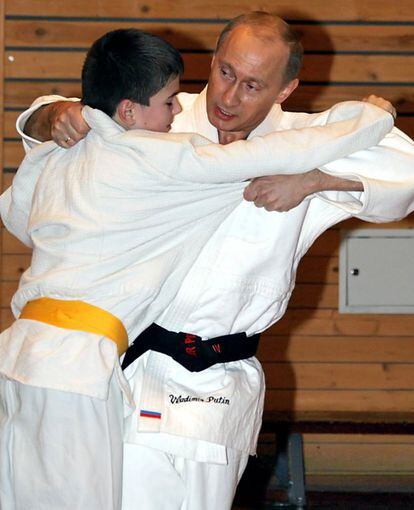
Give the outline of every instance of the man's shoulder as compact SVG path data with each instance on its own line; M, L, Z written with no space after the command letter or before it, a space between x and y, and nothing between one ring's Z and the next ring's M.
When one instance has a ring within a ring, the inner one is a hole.
M181 112L176 115L173 122L172 129L173 132L179 132L198 131L195 118L197 113L195 113L199 108L195 105L199 104L196 100L201 96L198 94L194 94L182 92L177 97L181 107Z

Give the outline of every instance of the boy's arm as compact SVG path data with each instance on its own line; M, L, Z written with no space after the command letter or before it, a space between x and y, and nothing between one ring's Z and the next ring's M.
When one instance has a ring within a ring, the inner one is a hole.
M17 124L22 135L24 129L25 134L42 141L52 138L62 147L68 148L84 137L90 129L81 113L82 108L81 104L59 100L60 96L39 98L47 101L52 99L56 102L42 106L42 108L34 112L28 119L24 127L23 121L29 117L24 113L18 120ZM330 179L324 174L319 174L317 179L309 179L312 175L291 179L297 184L293 187L288 183L289 179L285 178L286 188L292 190L292 195L283 195L283 205L278 204L281 210L287 210L296 205L308 195L310 181L320 184L321 188L312 190L311 192L333 189L355 190L355 183L344 179ZM390 102L375 96L366 99L393 114L395 110ZM300 189L304 193L301 195L297 194Z
M0 195L0 212L1 218L7 230L27 246L32 248L32 242L28 230L33 195L40 175L41 175L43 167L42 161L50 154L58 149L54 143L50 142L38 146L29 152L23 160L13 179L12 185Z
M136 134L132 131L123 133L121 143L135 149L160 169L160 173L168 177L189 182L208 183L237 182L263 175L302 173L321 166L329 162L378 143L392 127L393 119L390 114L372 105L359 102L349 102L336 105L324 116L324 125L280 131L261 137L256 137L248 141L239 141L223 146L206 141L201 136L185 134L157 134L146 132ZM91 110L85 107L83 111L88 124L94 127L89 114ZM154 143L155 139L163 140L162 151L159 143Z

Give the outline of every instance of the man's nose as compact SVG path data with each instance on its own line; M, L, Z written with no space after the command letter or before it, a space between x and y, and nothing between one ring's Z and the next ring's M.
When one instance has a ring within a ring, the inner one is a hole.
M228 86L224 92L222 98L224 107L225 106L236 106L239 102L238 92L238 88L237 84L233 84Z

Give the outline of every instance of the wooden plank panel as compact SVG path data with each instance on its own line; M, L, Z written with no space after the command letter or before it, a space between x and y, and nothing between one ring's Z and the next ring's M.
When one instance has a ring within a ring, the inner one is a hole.
M3 159L4 157L3 139L4 133L4 70L4 60L5 59L1 58L0 65L0 161L3 166L4 162ZM2 56L4 53L4 39L5 35L4 28L4 23L5 7L4 2L1 2L0 7L0 48ZM0 239L0 266L2 262L2 253L3 253L1 241ZM3 186L2 177L0 177L1 181L1 187ZM0 299L0 306L2 305L2 301ZM0 282L0 286L2 285Z
M398 127L412 138L414 139L414 116L412 117L401 117L397 118L396 125Z
M20 278L25 269L29 267L31 260L31 254L9 255L4 254L2 260L2 277L4 281L10 281L17 282Z
M414 82L414 67L408 69L404 69L405 66L414 66L414 60L414 56L386 55L338 55L334 56L326 55L306 55L304 59L303 68L300 74L301 79L307 81L373 82Z
M128 0L119 0L115 3L111 0L95 0L87 2L83 0L74 0L68 4L47 0L6 0L6 15L13 15L52 16L62 16L66 17L75 16L102 17L176 18L219 19L230 18L251 10L265 10L276 13L288 19L332 20L383 21L413 21L412 0L401 0L397 3L393 3L388 0L348 0L344 2L320 0L314 0L310 2L304 2L300 0L281 0L277 2L277 9L273 0L263 0L257 1L247 0L212 2L201 0L189 2L185 0L176 0L173 7L169 0L148 2Z
M111 30L134 27L161 36L180 50L214 50L217 38L225 23L214 23L152 22L139 22L126 20L118 21L73 21L61 20L57 21L51 20L17 20L13 19L6 21L5 29L8 46L19 47L35 47L44 46L50 48L87 48L98 38ZM400 35L410 37L409 31L403 30Z
M71 81L67 82L63 81L26 81L22 82L18 81L8 80L5 84L5 101L6 107L19 108L23 109L29 106L32 102L34 98L44 95L55 94L65 97L80 97L81 91L80 81ZM182 91L193 93L197 93L201 91L204 86L203 83L191 83L183 82L181 86Z
M31 250L13 236L3 227L1 230L1 238L3 246L3 254L30 254Z
M300 419L301 413L329 411L333 413L342 411L346 411L360 413L362 408L365 412L394 413L392 412L411 413L414 411L414 391L387 391L383 390L363 392L364 391L330 391L326 390L322 391L303 390L299 391L293 390L267 390L265 400L265 409L268 411L295 411Z
M276 336L296 335L313 336L363 336L374 337L389 336L412 337L414 329L414 316L410 315L388 315L340 314L337 310L329 309L312 310L300 309L289 309L284 317L269 329L270 333Z
M304 433L303 436L306 473L307 478L306 482L307 488L311 490L312 485L315 481L314 477L330 476L329 484L325 481L325 490L330 486L335 473L338 478L341 472L347 475L346 478L365 477L364 483L358 485L359 490L372 485L373 479L367 480L367 476L379 478L382 474L383 481L385 476L389 477L391 473L400 477L410 475L412 484L414 469L414 460L413 451L414 445L412 437L408 435L334 434L326 433L322 434ZM268 439L266 434L259 434L259 456L273 457L275 453L276 442L273 434ZM402 457L403 461L401 465L396 464L402 451ZM338 490L344 490L343 480L338 486ZM344 455L337 454L336 446L339 452L345 451ZM382 486L377 484L376 490L380 491ZM414 485L406 485L407 489ZM323 481L319 479L318 486ZM401 486L395 490L401 490ZM311 476L313 481L308 480ZM381 471L377 472L379 466Z
M364 85L323 85L301 84L283 105L283 110L304 111L322 111L339 102L349 100L359 100L370 94L374 94L385 98L392 102L397 109L399 113L410 113L414 112L414 91L412 87L400 86L385 86L374 83L368 83Z
M338 55L334 57L330 55L306 55L303 68L300 76L302 80L319 82L323 81L356 82L414 82L414 55ZM58 51L13 51L7 50L6 55L5 74L6 78L46 78L50 79L61 78L79 78L82 65L85 55L84 51ZM183 55L186 68L183 79L190 80L206 80L209 75L211 56L207 54L188 53Z
M308 491L323 492L327 491L334 492L349 492L353 493L358 492L364 492L362 493L372 492L381 494L386 493L390 494L390 501L393 501L392 493L411 493L414 486L414 479L413 472L403 475L398 473L394 474L389 471L386 475L376 475L372 474L364 475L360 474L352 476L350 475L344 476L340 474L332 475L328 473L320 475L306 474L306 486Z
M22 145L20 141L6 141L4 144L4 166L7 168L17 168L21 162L24 157L24 151Z
M313 256L338 256L339 252L339 248L340 236L338 229L330 229L327 231L315 241L306 254Z
M332 284L297 284L294 290L289 304L289 308L329 308L338 309L338 285Z
M23 51L12 51L8 50L6 54L5 74L6 78L60 78L80 78L82 65L85 56L85 52L77 52L65 51L61 52Z
M405 445L409 447L414 447L414 436L407 434L377 434L355 433L319 433L307 432L303 434L303 438L306 443L310 445L323 444L347 444L352 445L365 444L373 446L377 445L380 443L389 446L397 445L398 446ZM414 461L414 456L412 460Z
M382 229L395 228L412 228L414 224L414 213L413 213L405 219L396 222L392 222L384 224L370 223L354 218L344 221L323 233L313 244L309 249L306 256L321 256L325 257L338 256L340 243L340 231L355 228L367 228L371 229L376 228Z
M338 273L339 271L338 266L339 262L337 256L326 257L308 256L301 260L298 268L296 280L297 284L304 283L327 283L338 284Z
M1 295L1 301L2 305L6 305L7 306L10 304L12 296L13 296L17 289L17 282L15 281L4 281L2 282Z
M399 113L414 112L414 88L402 86L384 86L376 84L356 85L339 86L335 85L312 85L302 84L283 105L285 110L300 111L322 111L341 101L350 100L358 100L372 93L384 97L392 102L397 108ZM57 94L66 97L80 97L80 82L58 82L54 81L40 82L33 81L23 82L8 80L5 84L5 107L23 109L31 104L34 98L42 95ZM203 83L189 83L183 82L181 89L187 92L198 92L203 88Z
M4 305L0 310L0 325L1 331L2 331L11 325L14 319L12 313L8 304L4 304Z
M88 48L92 42L105 33L116 29L133 27L159 35L181 50L205 49L214 50L218 36L226 23L140 22L126 20L100 22L96 21L44 20L11 19L6 21L5 30L7 46L20 47L37 47L41 46L57 48L71 47L82 48ZM364 51L385 52L389 51L408 52L412 51L414 47L414 25L382 26L379 31L378 26L346 25L295 25L295 29L301 36L302 43L306 51Z
M73 82L63 82L49 81L45 82L27 81L22 82L16 81L5 81L5 106L11 108L21 108L22 110L28 107L36 97L52 94L61 95L64 97L79 97L81 89L80 80Z
M14 176L14 173L3 173L3 189L7 189L11 184Z
M340 228L348 229L357 228L381 228L379 229L388 228L400 228L404 229L409 228L413 228L414 224L414 213L412 213L400 221L383 224L375 224L371 223L363 222L355 218L352 218L340 224Z
M286 363L264 363L263 367L266 375L266 385L268 390L281 389L294 390L298 392L305 390L330 390L334 391L357 390L364 392L372 390L412 390L412 376L414 368L413 363L304 363L296 362L292 364ZM338 393L337 398L340 398Z
M4 137L9 138L17 137L19 135L18 134L15 127L16 120L20 112L12 111L7 111L5 112L4 113Z
M267 333L262 334L259 346L258 357L262 362L271 362L284 361L292 364L296 362L401 362L414 362L414 331L412 337L400 337L396 336L384 337L364 337L360 336L354 337L335 335L323 337L315 336L272 336Z
M8 50L6 54L5 74L6 78L20 78L77 79L81 76L81 71L85 55L85 51L62 51L56 52L50 51L12 51ZM183 54L186 69L183 78L189 80L205 80L209 75L211 56L207 54Z
M348 475L365 474L386 474L390 472L403 474L412 472L414 467L414 446L410 443L390 444L378 442L377 444L365 443L364 438L360 438L359 441L343 443L338 442L313 444L305 442L304 447L304 455L306 460L307 472L314 474L320 474L324 473Z

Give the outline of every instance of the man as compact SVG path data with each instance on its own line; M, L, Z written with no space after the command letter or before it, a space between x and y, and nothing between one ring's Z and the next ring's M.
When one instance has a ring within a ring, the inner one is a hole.
M120 507L122 390L129 395L117 358L128 347L128 337L133 339L167 307L201 248L222 221L242 200L243 181L257 168L270 172L277 167L282 172L288 164L286 153L299 133L277 133L252 141L220 146L196 135L156 136L147 130L166 133L180 108L176 98L183 66L179 52L157 37L133 29L113 31L96 40L88 53L82 72L84 115L92 129L87 138L67 152L51 142L37 147L23 160L10 188L0 198L0 212L8 229L34 250L31 265L23 276L12 304L18 320L0 336L0 391L4 405L1 409L0 505L6 508L29 509L34 501L37 508L64 508L115 509ZM331 141L362 148L363 131L377 132L373 139L379 141L393 124L390 114L369 105L349 103L339 106L336 112L341 121L324 128L328 150L307 144L298 160L299 170L311 160L328 161ZM181 360L174 346L165 352ZM301 130L304 137L315 129ZM360 125L357 134L351 128Z
M156 321L159 326L174 332L182 331L209 338L243 332L250 336L267 328L284 314L293 288L296 269L301 257L319 234L332 225L354 214L365 219L384 221L402 217L413 208L413 183L410 171L414 155L412 142L402 134L396 133L381 146L329 165L324 168L354 179L347 183L313 171L300 181L293 176L293 184L277 179L277 188L282 189L282 210L300 204L287 213L271 214L246 202L240 204L209 241L186 278L173 302ZM127 419L125 453L124 508L199 510L230 508L236 486L251 453L255 452L263 405L264 383L261 366L255 358L216 365L202 372L191 373L165 355L150 350L126 369L137 406L137 412ZM300 49L287 25L265 13L255 13L234 19L221 35L213 62L207 91L199 95L179 95L183 111L173 124L173 131L196 131L212 140L224 143L258 134L319 123L319 116L281 112L280 105L298 85L296 75L300 65ZM76 124L52 129L62 145L71 146L86 126ZM365 194L327 194L302 202L304 197L320 189L336 189L365 190ZM246 193L255 200L261 184L257 180ZM398 160L400 174L389 171L388 162ZM291 188L296 190L295 196L285 204L283 196ZM403 147L392 152L395 136ZM57 110L68 108L59 104Z

